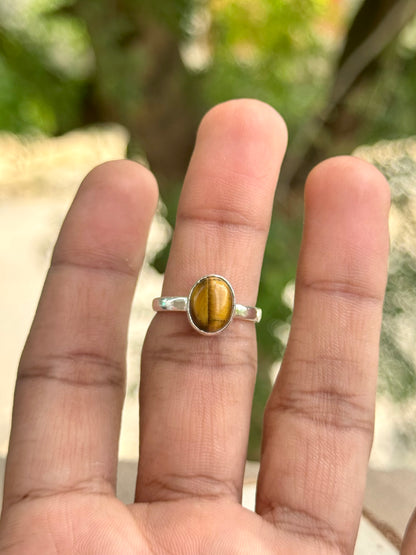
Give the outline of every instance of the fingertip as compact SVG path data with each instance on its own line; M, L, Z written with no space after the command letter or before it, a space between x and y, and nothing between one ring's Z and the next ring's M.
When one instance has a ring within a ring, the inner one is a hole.
M384 176L372 165L362 160L349 156L341 156L328 159L316 166L308 176L305 188L305 214L302 253L300 267L309 282L325 279L329 281L347 282L353 276L356 283L361 283L363 293L380 299L384 297L385 282L387 271L389 244L388 215L390 204L390 195L389 186Z
M63 261L93 265L114 267L135 274L143 258L151 221L157 206L158 192L156 181L152 173L142 165L128 160L119 160L102 163L91 170L82 183L62 226L52 258L53 265Z
M353 156L336 156L319 163L310 173L305 184L305 203L307 207L315 202L321 202L323 196L332 198L336 204L354 201L361 205L369 204L380 209L384 212L388 212L390 205L390 188L385 176L372 164Z
M143 165L131 160L125 159L107 161L93 168L84 179L81 185L79 192L81 195L85 192L95 192L101 188L105 188L107 194L114 193L117 197L125 199L128 202L136 202L139 198L141 204L145 203L153 213L156 207L158 198L158 187L156 179L152 172Z
M282 116L270 105L262 101L254 99L234 99L219 104L210 109L203 118L200 124L198 134L202 134L213 129L224 128L234 128L236 134L247 133L251 134L271 135L275 135L286 148L288 135L287 126Z
M266 163L264 159L266 153L274 152L278 159L282 159L287 146L288 136L287 126L283 118L273 107L266 103L255 99L234 99L217 105L210 109L203 118L198 129L198 144L204 143L207 139L227 143L231 149L234 144L240 151L242 162L246 155L251 153L246 163L251 163L254 168L257 162ZM246 145L256 145L248 153Z

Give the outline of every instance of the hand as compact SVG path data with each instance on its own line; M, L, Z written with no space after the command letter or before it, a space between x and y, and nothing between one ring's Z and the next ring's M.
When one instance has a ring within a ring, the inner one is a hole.
M322 163L310 173L305 190L305 226L297 278L295 310L287 352L266 412L256 514L240 506L252 397L256 371L255 324L235 320L222 335L203 337L190 328L184 313L158 314L152 322L143 348L140 395L140 456L135 503L127 507L115 498L117 447L124 392L126 337L131 301L157 199L156 181L147 170L127 160L100 165L86 177L63 224L39 306L19 367L0 531L0 555L44 555L289 554L316 555L352 553L360 517L368 458L372 439L380 325L387 267L389 190L385 180L375 168L357 159L342 156ZM210 272L226 276L235 288L237 302L254 305L276 183L286 144L286 126L272 108L255 101L238 100L215 107L203 120L182 193L162 295L186 295L196 279Z

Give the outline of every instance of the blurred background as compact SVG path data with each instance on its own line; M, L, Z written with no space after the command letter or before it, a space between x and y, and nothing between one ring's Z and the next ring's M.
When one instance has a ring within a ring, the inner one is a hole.
M89 169L104 160L126 156L149 165L158 178L162 201L152 231L146 262L133 309L130 332L128 388L120 449L121 458L135 458L137 450L137 395L140 346L151 315L151 298L159 294L179 192L201 116L214 104L234 97L254 97L271 103L287 120L290 140L275 206L275 214L266 252L258 303L265 313L259 328L259 370L255 393L248 458L259 458L263 408L278 369L289 331L293 299L295 269L302 228L302 196L305 177L314 164L331 155L353 153L376 164L389 179L392 189L392 252L382 337L376 437L371 464L379 469L416 468L416 432L413 425L416 415L416 310L416 141L412 137L416 132L416 2L408 0L0 0L0 328L1 332L0 415L0 456L6 453L16 365L35 309L57 230L81 179Z

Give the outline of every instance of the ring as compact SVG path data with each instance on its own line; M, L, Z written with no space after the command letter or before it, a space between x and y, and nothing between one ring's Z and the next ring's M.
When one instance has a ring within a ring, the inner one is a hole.
M195 330L204 335L212 335L217 334L224 330L234 318L241 319L257 323L261 320L262 312L260 308L236 304L234 291L229 281L220 275L210 274L199 279L193 286L188 297L171 296L155 298L152 303L153 310L157 312L171 311L180 312L186 312L190 323Z

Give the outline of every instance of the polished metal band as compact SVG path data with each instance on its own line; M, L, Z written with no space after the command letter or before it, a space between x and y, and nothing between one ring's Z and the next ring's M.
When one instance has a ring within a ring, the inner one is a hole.
M186 312L190 324L195 330L204 335L214 335L222 332L231 322L235 318L257 323L261 320L262 312L259 308L235 303L234 291L229 281L225 278L217 274L209 274L199 279L192 287L188 297L180 296L167 296L155 298L152 304L153 309L157 312Z
M169 311L180 312L188 312L188 297L167 296L165 297L160 297L153 299L152 306L153 310L157 312ZM257 323L260 322L262 315L262 311L260 308L238 304L235 304L233 318L243 319L248 321Z

